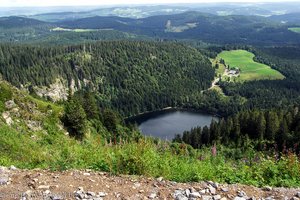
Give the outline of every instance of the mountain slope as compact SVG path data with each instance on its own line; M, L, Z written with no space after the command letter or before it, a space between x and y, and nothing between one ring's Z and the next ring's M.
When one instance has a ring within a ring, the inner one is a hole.
M32 26L44 25L48 23L39 20L28 18L12 16L13 17L4 17L0 18L0 28L20 28Z
M88 29L110 28L122 31L154 37L158 37L168 39L191 39L202 40L208 42L225 44L229 43L234 44L240 43L247 44L266 45L275 44L279 45L288 44L298 44L300 40L300 36L295 33L291 32L284 26L280 23L273 21L263 17L253 16L219 16L194 12L180 13L182 14L156 16L140 19L134 19L115 17L97 17L87 18L65 22L59 25L69 28L90 28Z
M298 13L290 13L282 15L274 15L269 17L269 19L275 20L281 22L287 23L289 24L293 24L300 25L300 12L296 12Z
M209 60L195 49L174 43L144 42L129 42L122 41L118 42L100 42L95 44L74 46L58 47L41 47L0 45L0 73L4 79L19 87L21 86L33 88L35 92L41 96L48 97L54 100L58 100L57 93L66 98L69 87L74 91L84 88L90 88L99 95L99 99L102 104L112 106L127 115L174 105L180 105L188 101L191 96L199 94L203 90L209 88L214 77L214 71Z

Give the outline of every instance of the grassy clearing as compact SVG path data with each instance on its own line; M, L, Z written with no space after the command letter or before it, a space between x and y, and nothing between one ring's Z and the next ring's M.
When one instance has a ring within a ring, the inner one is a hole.
M292 27L287 29L289 30L296 33L300 33L300 27Z
M86 32L94 32L99 30L101 29L70 29L58 27L55 28L50 30L55 31L59 32L57 31L64 32L75 32L79 33ZM113 30L111 29L104 29L107 30ZM103 29L102 29L100 30L105 30Z
M253 59L255 55L252 53L245 50L233 50L231 51L224 51L219 54L218 55L217 59L220 60L221 58L225 60L225 64L231 68L238 68L241 70L240 75L236 80L243 81L257 80L268 79L272 80L279 79L283 79L284 77L281 73L264 64L256 62Z

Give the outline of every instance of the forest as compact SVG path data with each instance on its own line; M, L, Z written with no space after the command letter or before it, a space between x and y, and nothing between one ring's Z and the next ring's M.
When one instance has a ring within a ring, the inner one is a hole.
M183 135L177 134L173 141L176 142L183 142L191 145L195 148L200 148L204 146L210 146L215 144L229 146L236 148L246 148L253 144L258 151L274 149L279 152L285 152L290 149L294 152L299 152L299 143L300 137L299 133L300 129L300 118L299 107L292 107L287 110L276 110L272 109L268 110L258 110L244 111L219 121L213 121L209 127L197 127L183 133Z
M65 87L69 88L73 79L77 89L85 89L89 88L96 93L99 105L112 108L127 116L146 111L158 109L170 106L174 106L181 105L190 101L189 98L193 96L200 95L202 90L209 88L214 77L214 71L208 59L195 49L180 44L172 43L148 42L136 42L122 41L118 42L100 42L95 44L60 47L40 47L12 45L0 45L0 72L4 80L6 80L19 87L22 85L28 88L35 86L48 86L53 83L58 78L68 81Z

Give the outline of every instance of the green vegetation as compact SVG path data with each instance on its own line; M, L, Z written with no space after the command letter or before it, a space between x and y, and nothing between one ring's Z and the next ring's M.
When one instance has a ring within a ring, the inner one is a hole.
M8 166L12 164L20 168L43 168L55 170L78 169L86 169L86 168L110 172L114 174L128 174L152 176L157 177L162 176L170 180L186 182L191 181L213 180L218 182L237 183L249 184L259 186L271 185L272 186L286 186L295 187L299 186L299 161L295 155L289 154L285 156L279 161L267 156L257 153L257 161L249 160L236 160L229 156L232 153L242 155L241 152L236 152L227 148L218 147L218 156L212 156L208 147L201 150L197 151L186 145L178 144L170 144L163 142L156 143L149 139L140 139L140 141L110 146L104 144L102 137L98 135L92 135L87 139L80 142L61 134L49 135L34 141L27 135L21 135L5 126L0 126L0 147L1 151L0 160L0 165ZM249 151L245 153L256 153Z
M21 115L13 115L14 124L8 127L1 119L0 124L0 164L5 166L14 165L20 168L30 169L37 168L57 170L76 169L89 169L105 171L115 174L131 174L157 177L162 176L170 180L186 182L191 181L213 180L219 182L249 184L259 186L280 186L295 187L299 186L300 165L297 156L291 152L282 154L279 160L272 153L256 152L250 143L241 148L231 148L220 145L213 147L217 150L211 153L210 144L200 150L194 149L190 146L185 144L165 142L140 136L137 131L124 126L111 111L97 112L96 115L102 115L106 125L98 120L92 119L86 120L87 128L81 139L68 136L65 130L60 128L60 117L64 114L63 105L58 105L37 99L15 89L5 83L1 83L1 92L6 90L7 95L0 100L2 104L13 98ZM41 120L42 130L30 130L24 122L28 119ZM81 102L79 93L72 97ZM3 108L8 112L13 113L13 108ZM68 111L69 103L65 103L66 111ZM118 135L114 136L115 131Z
M60 31L65 32L63 31L70 32L88 32L99 31L96 29L67 29L59 27L57 27L50 30L55 31Z
M236 80L243 81L258 80L267 79L271 80L278 79L283 79L284 77L281 73L275 70L264 64L256 62L253 59L255 55L252 53L245 50L232 50L230 51L224 51L219 54L218 55L217 59L223 59L225 62L226 66L230 69L234 69L238 68L240 72L240 74Z
M65 87L71 86L72 79L78 89L83 89L88 88L97 94L98 105L116 110L122 114L128 116L140 113L146 111L150 111L170 106L179 106L188 105L196 99L202 100L201 91L210 87L214 76L214 71L208 59L195 49L180 44L172 43L148 42L113 41L115 42L100 42L93 44L89 44L73 46L44 47L32 46L22 46L0 45L0 72L4 79L16 86L25 85L35 87L49 86L58 79L64 80L67 83Z
M287 29L289 30L296 33L300 33L300 27L292 27Z

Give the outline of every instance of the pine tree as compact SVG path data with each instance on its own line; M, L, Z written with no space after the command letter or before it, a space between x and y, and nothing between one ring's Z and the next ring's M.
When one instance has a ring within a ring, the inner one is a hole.
M266 120L263 113L260 113L259 118L258 116L257 127L258 137L259 141L263 141L266 130Z
M266 121L267 128L266 131L266 139L273 141L274 141L274 140L279 129L279 124L280 126L278 116L276 112L269 111L267 114Z
M86 116L85 112L81 105L77 100L72 97L66 102L65 108L65 112L63 117L63 121L64 125L68 128L70 135L73 136L78 139L82 139L84 136L86 129L87 129Z

